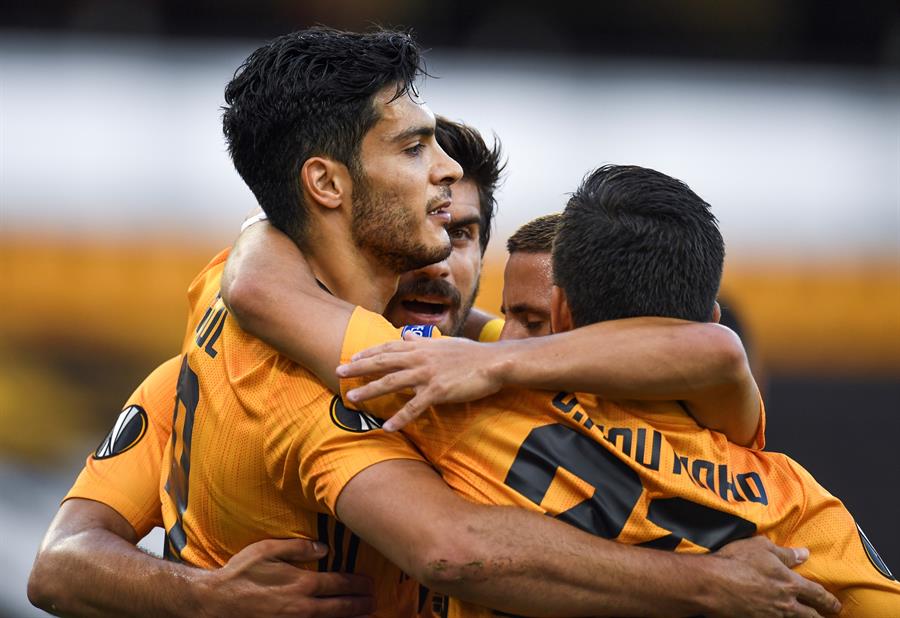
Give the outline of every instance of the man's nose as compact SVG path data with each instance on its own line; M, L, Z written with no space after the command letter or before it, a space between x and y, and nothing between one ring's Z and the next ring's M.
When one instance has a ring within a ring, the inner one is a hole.
M448 261L445 259L426 266L418 270L417 272L431 279L440 279L449 277L450 271Z
M439 160L434 169L434 174L437 180L436 184L443 185L451 185L459 180L463 177L463 171L459 163L441 149Z

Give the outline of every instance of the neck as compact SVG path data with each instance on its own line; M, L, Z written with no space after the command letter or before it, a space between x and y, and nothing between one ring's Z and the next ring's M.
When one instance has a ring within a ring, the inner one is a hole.
M315 248L304 253L314 274L335 296L345 301L377 313L383 313L390 299L396 291L400 274L381 266L372 258L358 248L346 232L342 233L336 230L322 230L319 234L312 235L310 246Z

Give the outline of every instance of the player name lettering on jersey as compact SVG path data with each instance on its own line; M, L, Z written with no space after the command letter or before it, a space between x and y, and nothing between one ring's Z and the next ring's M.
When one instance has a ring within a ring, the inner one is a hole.
M707 460L680 455L675 451L658 430L648 427L607 427L594 423L581 406L574 394L562 392L553 397L553 406L587 430L600 432L605 439L628 457L646 468L657 471L668 470L675 475L686 475L697 486L708 490L724 501L735 502L752 502L768 506L768 495L760 474L752 470L735 473L725 464L717 464Z

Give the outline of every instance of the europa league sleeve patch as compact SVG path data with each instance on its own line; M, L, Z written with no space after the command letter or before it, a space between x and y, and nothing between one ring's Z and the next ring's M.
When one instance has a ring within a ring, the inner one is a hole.
M330 407L330 415L334 424L345 431L356 433L362 433L381 428L382 421L364 412L348 408L344 404L339 396L335 396L332 400Z
M127 451L138 443L146 432L148 420L144 409L136 405L127 406L120 414L113 427L93 454L94 459L104 459L113 457Z
M866 554L873 566L886 578L892 581L896 581L895 577L860 527L857 523L857 528Z

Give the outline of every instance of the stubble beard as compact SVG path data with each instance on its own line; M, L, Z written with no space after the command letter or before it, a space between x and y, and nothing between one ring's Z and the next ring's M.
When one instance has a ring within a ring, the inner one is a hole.
M377 194L371 188L365 178L354 179L354 196L351 221L351 232L354 243L360 249L368 252L384 267L398 274L417 269L442 260L448 256L451 250L449 237L445 245L429 246L418 240L411 232L420 226L412 212L400 205L400 199L394 194Z
M462 336L465 323L473 307L475 298L477 295L478 289L476 285L476 289L466 304L461 307L456 314L449 330L450 330L449 336L458 337Z

